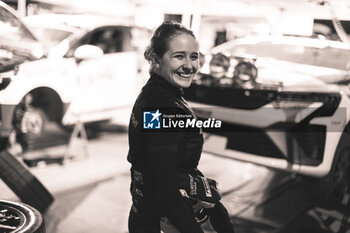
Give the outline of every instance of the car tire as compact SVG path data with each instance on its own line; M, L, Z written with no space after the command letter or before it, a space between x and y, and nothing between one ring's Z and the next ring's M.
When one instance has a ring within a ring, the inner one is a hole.
M5 150L7 148L9 139L7 138L9 137L0 137L0 151Z
M334 209L341 206L344 198L350 187L350 134L344 133L341 138L338 144L334 157L330 172L324 177L319 180L318 185L318 189L317 196L318 201L317 205L322 208L329 209Z
M34 208L28 205L22 203L4 200L0 200L0 218L1 222L0 229L1 232L22 233L45 233L45 227L43 219L41 214Z
M11 154L6 151L0 152L0 177L7 185L23 202L32 206L37 209L43 214L52 203L54 199L50 193L36 177L30 172L26 166Z

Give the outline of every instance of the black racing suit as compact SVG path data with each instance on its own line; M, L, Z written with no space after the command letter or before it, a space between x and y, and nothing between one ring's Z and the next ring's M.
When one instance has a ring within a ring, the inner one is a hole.
M193 113L182 96L182 90L176 88L161 77L155 74L151 74L151 78L143 88L134 105L131 116L129 127L129 148L128 161L132 164L131 171L131 191L133 204L129 218L129 229L130 233L160 232L160 217L165 216L181 233L192 233L203 232L195 219L191 205L186 199L181 196L177 186L177 173L184 172L199 173L197 166L201 155L203 142L203 135L199 129L186 132L183 130L177 130L170 132L166 132L159 130L150 131L142 130L143 124L143 112L145 108L162 109L162 114L186 114L194 117Z

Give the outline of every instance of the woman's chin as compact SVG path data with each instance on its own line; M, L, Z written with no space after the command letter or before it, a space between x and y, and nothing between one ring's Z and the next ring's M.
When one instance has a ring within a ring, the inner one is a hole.
M176 85L177 86L181 88L188 88L191 84L193 79L192 77L190 78L185 78L187 79L181 78L176 79L178 80L174 80L174 82Z
M191 81L185 81L187 82L182 81L184 82L178 82L177 85L178 86L181 88L186 88L190 87L191 83Z

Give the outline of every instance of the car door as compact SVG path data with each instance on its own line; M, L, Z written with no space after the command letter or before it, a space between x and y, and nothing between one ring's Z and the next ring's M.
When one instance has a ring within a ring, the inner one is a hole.
M134 89L136 80L137 64L137 58L130 45L130 31L128 27L116 26L103 26L95 29L88 33L77 42L68 54L74 54L74 49L86 44L92 45L102 48L103 54L101 57L77 61L76 77L78 87L75 100L76 109L86 121L92 121L103 120L112 118L116 111L126 105L131 105L134 100Z
M94 77L106 88L103 91L102 99L104 107L110 109L119 109L133 104L136 95L137 73L137 57L135 49L132 45L132 40L131 27L123 26L106 26L96 30L97 39L94 37L90 44L98 46L104 51L104 55L98 62L98 67L101 67L95 72L98 77Z

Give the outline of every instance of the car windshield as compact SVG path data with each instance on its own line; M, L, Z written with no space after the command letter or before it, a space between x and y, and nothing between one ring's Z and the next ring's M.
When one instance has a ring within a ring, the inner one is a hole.
M29 59L30 60L39 58L43 56L45 52L43 49L42 45L31 32L14 13L11 12L11 9L7 9L6 6L0 5L0 69L2 70L6 67L10 67L11 65L21 61Z
M348 70L350 62L350 50L346 49L328 46L318 46L309 46L301 44L293 44L279 43L272 40L270 41L262 41L252 44L240 44L229 49L230 54L249 54L254 55L258 57L267 57L285 61L308 65L320 66L330 68L344 70Z
M23 23L12 14L4 8L0 8L0 44L3 46L9 44L7 43L14 44L18 44L20 45L26 43L37 43L36 39L30 31L25 27Z

